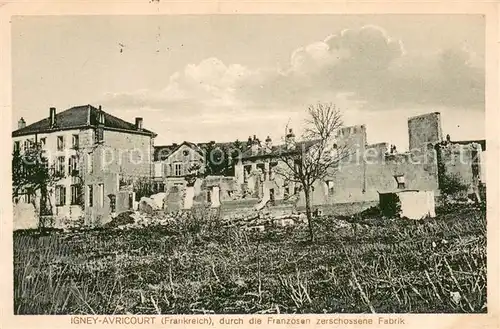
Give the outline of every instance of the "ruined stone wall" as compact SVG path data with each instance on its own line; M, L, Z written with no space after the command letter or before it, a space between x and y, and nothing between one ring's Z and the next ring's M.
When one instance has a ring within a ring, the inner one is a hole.
M120 189L120 180L131 183L135 180L150 177L152 170L152 140L150 136L104 130L104 143L95 145L94 138L95 131L88 129L80 135L81 153L80 166L84 180L83 190L85 203L84 207L86 223L90 225L101 225L111 220L111 203L110 194L117 196ZM92 190L92 206L89 206L89 195ZM115 211L122 211L125 209L115 209Z
M440 175L455 175L459 177L462 183L463 183L469 188L476 188L484 174L480 171L484 170L484 166L481 163L481 154L482 152L480 144L473 143L465 145L449 143L443 143L436 146L437 151L439 155Z
M365 151L367 143L367 136L366 127L363 125L357 125L355 126L345 127L339 130L336 138L339 149L348 151L349 155L343 159L344 163L354 163L359 162L360 157L362 157Z
M409 150L410 150L422 147L424 144L429 143L435 144L441 142L443 138L442 135L441 121L441 117L439 112L435 112L413 117L408 119L409 146Z
M324 215L339 216L350 216L363 211L369 208L378 206L378 199L373 201L365 201L345 203L340 203L317 205L313 205L313 211L318 210ZM296 210L301 212L305 212L305 206L301 205L296 208Z
M333 173L323 181L316 182L312 196L312 205L373 201L378 200L378 192L391 191L399 188L395 176L404 175L405 189L438 190L438 173L436 153L431 145L423 151L416 150L412 153L406 153L390 155L379 157L368 158L358 163L351 163L343 164L338 171ZM298 205L305 206L305 200L303 193L301 193ZM333 188L328 187L328 180L333 181Z
M220 211L222 219L223 218L240 215L248 215L256 213L255 207L260 199L257 198L249 198L245 199L230 201L225 201L221 202Z
M110 131L104 131L104 143L96 149L96 157L100 160L102 169L111 172L120 172L123 176L140 177L151 177L153 168L152 163L153 146L151 137L143 135Z

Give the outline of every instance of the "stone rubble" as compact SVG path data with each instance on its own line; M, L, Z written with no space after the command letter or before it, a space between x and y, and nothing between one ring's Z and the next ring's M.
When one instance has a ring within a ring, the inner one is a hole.
M295 212L287 214L275 215L265 209L251 213L241 214L234 215L220 220L219 224L223 227L233 227L249 231L258 232L262 232L272 227L281 228L303 226L307 226L307 219L305 214ZM111 222L106 225L108 227L123 230L153 226L164 226L174 224L180 221L185 221L189 220L195 216L193 212L189 210L181 211L174 213L169 213L159 210L142 206L144 210L134 211L130 211L120 214ZM353 226L352 224L344 220L339 219L334 221L335 225L334 229L339 229ZM211 216L204 216L206 221L213 220ZM145 202L141 199L144 206L150 202Z

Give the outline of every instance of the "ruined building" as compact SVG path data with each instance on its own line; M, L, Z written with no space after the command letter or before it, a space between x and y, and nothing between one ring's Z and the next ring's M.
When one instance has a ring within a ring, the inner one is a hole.
M288 131L283 145L274 145L270 136L260 141L255 135L242 143L185 143L154 147L155 133L145 129L141 118L137 118L134 125L89 105L72 108L57 114L52 107L47 118L27 126L23 118L19 122L19 129L12 133L14 150L24 150L34 143L43 145L55 170L62 174L49 195L54 217L59 220L75 220L83 217L86 223L98 225L107 222L112 215L133 208L137 190L136 181L154 182L155 192L165 192L164 206L168 212L200 206L218 208L223 217L267 207L277 211L301 210L306 205L301 186L286 179L278 173L283 163L281 156L283 151L292 153L311 142L298 141L293 131ZM484 184L484 167L485 141L453 141L449 135L443 138L440 114L436 112L408 118L409 150L402 153L386 142L367 144L367 126L361 125L340 128L335 143L339 146L347 146L351 155L340 162L339 168L314 184L311 201L314 208L333 213L352 213L378 203L380 193L411 190L432 191L438 196L446 187L448 177L456 177L466 189L465 194L477 193L478 188ZM203 172L206 168L207 150L222 149L228 157L223 173ZM201 172L196 179L187 179L196 164ZM14 202L25 203L39 196L25 195Z
M409 150L404 152L398 152L395 147L385 142L371 144L367 144L367 130L365 124L340 128L336 140L337 145L347 145L350 151L350 156L342 161L338 169L326 176L324 180L316 182L312 192L312 203L315 208L322 208L326 211L337 209L355 211L378 202L380 193L384 193L411 190L433 191L439 196L445 176L456 175L471 194L484 182L484 169L481 162L484 157L485 141L452 141L449 137L443 140L440 114L436 112L408 118ZM221 208L225 214L265 206L279 207L292 206L300 209L305 206L304 196L300 186L283 178L276 170L281 165L278 153L300 143L291 129L286 136L284 145L274 145L269 137L262 141L255 137L248 140L244 152L235 160L234 177L225 177L223 182L213 177L210 184L200 184L186 197L200 200L205 198L205 202ZM227 179L235 181L229 184Z
M56 226L58 222L83 220L90 225L98 225L110 220L112 214L132 208L134 199L133 183L141 179L148 181L152 174L152 152L154 138L156 134L144 128L142 118L136 118L134 123L129 123L102 110L101 105L97 108L90 105L72 107L57 114L55 108L51 108L46 118L29 125L21 117L17 131L12 131L13 149L22 152L36 145L40 145L49 165L59 177L54 186L50 187L48 205ZM31 202L39 206L39 195L25 194L13 203Z

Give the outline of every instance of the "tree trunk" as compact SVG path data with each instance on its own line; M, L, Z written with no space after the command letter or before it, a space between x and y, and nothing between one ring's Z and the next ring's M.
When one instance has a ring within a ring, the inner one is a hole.
M307 217L309 233L310 242L314 242L314 237L312 224L312 220L311 201L310 191L309 187L304 189L305 197L306 217Z

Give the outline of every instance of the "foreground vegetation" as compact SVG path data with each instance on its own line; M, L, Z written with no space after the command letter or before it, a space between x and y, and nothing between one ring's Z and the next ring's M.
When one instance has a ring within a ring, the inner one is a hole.
M314 228L318 235L314 244L307 243L307 227L271 228L263 232L250 233L240 229L223 227L199 214L188 220L165 226L128 230L105 229L74 233L53 233L43 236L33 232L14 233L14 308L16 314L58 314L257 313L325 313L472 312L481 313L486 311L486 222L484 209L467 206L458 206L440 213L436 219L422 221L350 218L348 225L338 225L339 218L319 218Z

